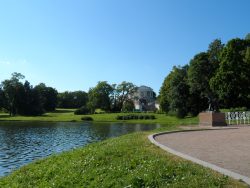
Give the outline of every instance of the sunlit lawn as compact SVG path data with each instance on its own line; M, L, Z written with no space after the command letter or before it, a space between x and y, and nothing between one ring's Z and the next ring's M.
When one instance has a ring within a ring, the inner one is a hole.
M89 145L85 147L77 149L57 155L52 156L42 160L35 162L20 169L8 176L0 179L0 187L90 187L178 187L246 187L245 185L206 168L200 166L184 160L168 153L151 144L147 138L149 134L156 131L150 132L142 132L130 134ZM163 130L172 130L178 128L175 126L168 126Z
M197 117L192 117L183 119L179 119L174 116L170 116L163 114L159 114L147 113L147 115L155 115L156 119L152 120L116 120L117 115L129 115L126 113L108 113L104 114L82 115L74 115L74 110L76 109L58 109L54 112L46 113L44 115L40 116L19 116L11 117L6 113L0 113L0 120L15 121L69 121L82 121L81 117L87 116L91 116L94 120L96 122L119 122L140 123L148 123L152 124L156 123L163 124L171 125L176 124L197 124L198 120Z

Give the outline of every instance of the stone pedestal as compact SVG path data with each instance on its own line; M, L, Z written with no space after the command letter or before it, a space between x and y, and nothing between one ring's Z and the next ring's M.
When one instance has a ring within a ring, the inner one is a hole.
M203 113L199 113L199 125L202 126L227 126L225 119L225 115L224 113L214 112L201 112Z

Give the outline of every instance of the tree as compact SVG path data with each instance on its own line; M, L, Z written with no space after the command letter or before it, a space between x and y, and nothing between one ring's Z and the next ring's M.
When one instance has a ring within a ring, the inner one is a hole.
M178 117L182 118L186 116L188 112L188 110L189 88L187 80L187 73L188 67L187 65L183 67L173 67L173 69L170 74L165 80L161 89L160 96L161 94L160 100L166 110L176 111Z
M172 70L169 75L165 78L163 83L160 89L159 100L161 110L165 112L169 112L170 110L170 105L171 101L170 97L171 85L171 81L174 74L174 71Z
M113 94L113 87L105 81L100 81L102 82L98 82L97 86L93 88L90 88L89 93L88 91L89 100L87 105L89 109L91 109L92 114L97 108L98 108L102 109L106 111L110 111L111 109L111 97L110 99L112 92Z
M210 79L210 85L214 92L219 96L220 102L225 108L237 107L244 106L248 103L249 99L250 87L249 88L250 75L249 77L250 67L247 59L247 49L250 45L248 41L236 38L238 39L231 39L224 48L221 55L220 60L220 66L217 71L215 75Z
M124 112L130 112L134 110L135 109L134 102L131 100L129 99L125 101L123 105L122 110Z
M17 95L21 97L21 100L17 100L19 101L17 109L17 113L21 115L31 115L35 116L36 115L40 115L44 113L45 112L43 107L42 98L40 93L39 90L35 89L28 81L25 81L25 82L22 89L19 91L19 95Z
M224 47L224 43L223 45L220 39L215 39L211 44L210 42L207 53L208 55L208 59L210 63L210 64L212 67L212 73L215 73L216 70L219 66L220 61L219 60L220 55Z
M136 87L133 83L124 81L121 84L117 85L116 84L112 85L113 89L112 98L112 107L113 111L121 111L125 102L128 101L130 96L135 92L136 88Z
M45 111L54 111L56 107L57 103L57 97L58 93L57 90L51 87L47 87L44 83L40 83L39 85L35 86L35 90L37 90L40 94L41 99L43 107Z
M79 108L86 105L88 100L88 94L86 92L82 91L76 91L72 92L66 91L67 92L59 93L58 96L58 107L63 108Z
M209 60L210 57L208 53L203 52L198 54L190 61L190 65L188 71L188 84L190 88L190 94L189 103L190 111L193 115L197 115L199 112L204 110L208 108L208 99L210 99L214 96L210 88L209 82L213 74L214 69L213 65ZM216 59L213 60L217 61Z
M0 109L4 107L4 100L5 102L4 97L4 93L1 87L1 84L0 87Z
M21 87L22 89L22 84L19 80L26 78L22 75L22 74L14 72L12 75L11 79L7 80L4 80L2 83L3 90L6 102L4 108L8 111L9 111L10 116L14 116L17 112L17 103L18 93L20 89Z
M245 38L245 40L250 40L250 33L248 33Z

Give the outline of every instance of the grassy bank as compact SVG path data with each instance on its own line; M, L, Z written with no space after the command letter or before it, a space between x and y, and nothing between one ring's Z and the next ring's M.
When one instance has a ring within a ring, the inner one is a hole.
M147 113L147 115L153 115L157 118L153 120L118 120L116 119L117 115L128 115L125 113L112 113L108 114L100 114L86 115L92 117L95 122L119 122L140 123L146 123L155 124L155 123L172 125L177 124L197 124L198 120L197 121L197 117L192 118L188 118L184 120L183 119L179 119L173 116L168 116L164 114L157 114ZM81 118L85 116L83 115L74 115L74 109L58 109L54 112L47 113L41 116L20 116L10 117L8 114L4 113L0 113L0 121L53 121L55 122L60 121L68 122L73 121L82 121Z
M67 152L57 155L35 162L20 169L8 176L0 179L0 187L89 187L168 187L225 187L229 186L236 187L243 187L245 185L203 167L181 159L162 150L150 143L147 138L149 132L140 132L106 140L102 142L91 144L86 147ZM168 130L176 129L176 126L170 126L164 130Z

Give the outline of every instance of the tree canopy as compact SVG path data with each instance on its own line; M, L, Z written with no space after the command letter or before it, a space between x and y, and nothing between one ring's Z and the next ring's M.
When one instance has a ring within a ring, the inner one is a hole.
M13 116L17 114L24 115L40 115L46 111L51 111L55 110L57 99L57 91L50 87L46 87L45 84L41 84L33 88L27 80L23 83L20 81L25 78L22 74L14 72L9 80L8 78L2 82L0 92L0 106L9 112L10 116Z
M219 107L223 108L242 107L250 108L250 85L249 87L250 79L250 41L248 37L245 39L240 39L238 38L228 41L225 46L219 39L214 40L209 46L207 51L196 54L187 66L181 67L174 67L173 69L165 79L160 90L160 94L159 98L161 109L166 112L170 111L174 111L178 114L181 110L181 114L185 114L197 115L198 113L207 109L209 101L214 104L214 111ZM187 75L185 75L185 70L187 70ZM180 108L177 106L183 106ZM179 114L180 117L183 116Z

